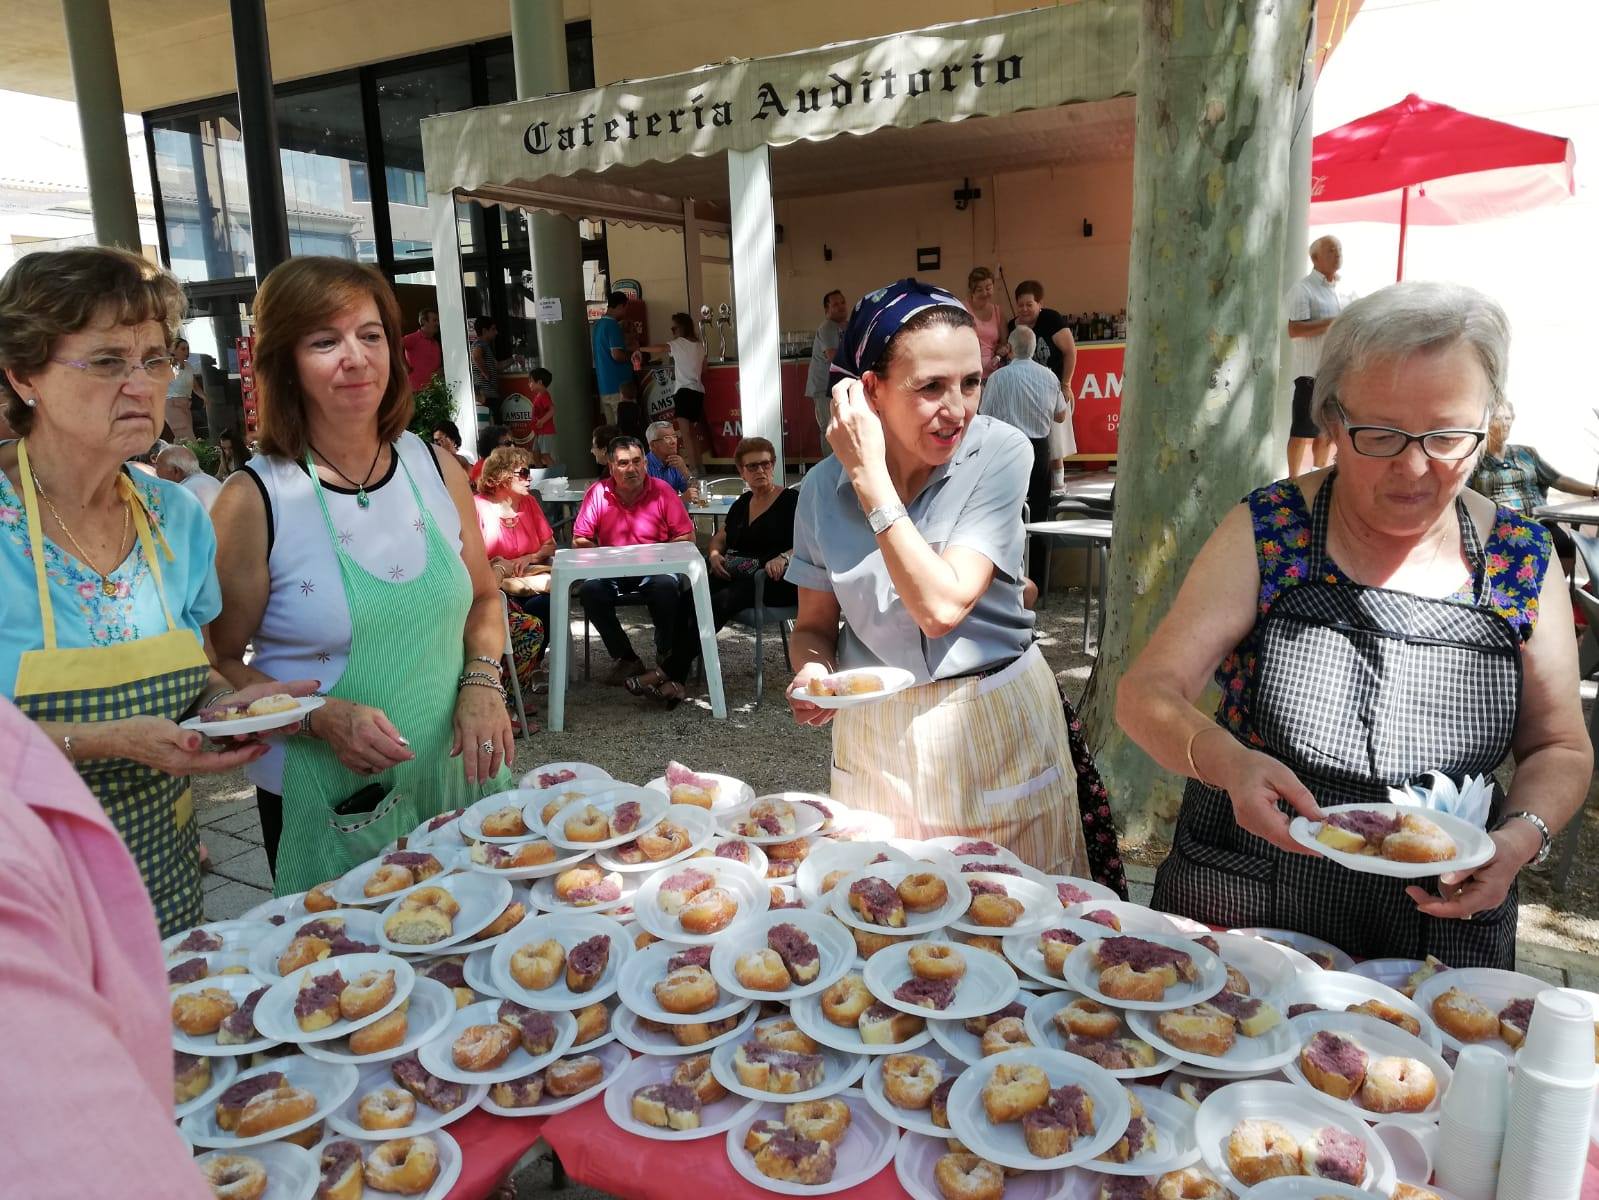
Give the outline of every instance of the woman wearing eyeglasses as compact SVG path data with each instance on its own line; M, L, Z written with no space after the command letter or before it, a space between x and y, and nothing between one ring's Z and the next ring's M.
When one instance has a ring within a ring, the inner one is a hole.
M1266 926L1302 930L1362 957L1439 958L1451 966L1512 967L1517 923L1516 877L1582 807L1593 759L1581 717L1570 602L1546 532L1530 520L1465 489L1491 421L1503 407L1510 330L1500 306L1466 286L1416 282L1388 287L1348 306L1327 333L1312 404L1317 422L1337 443L1337 467L1259 489L1229 515L1200 551L1169 614L1119 685L1117 715L1125 731L1162 765L1189 777L1170 855L1158 873L1153 906L1222 926ZM1497 796L1487 820L1496 855L1474 870L1414 881L1350 872L1289 839L1290 816L1318 818L1338 805L1389 800L1388 790L1433 770L1455 779L1493 773L1511 752L1517 765L1508 796ZM1213 675L1223 694L1213 719L1195 707Z
M548 569L555 552L555 537L530 486L532 454L518 447L495 448L484 461L475 504L488 561L501 590L507 597L513 649L520 687L529 691L545 647L550 608L549 592L551 577Z
M205 638L220 608L213 529L203 507L187 489L147 473L130 474L124 460L147 449L159 431L175 367L170 350L186 305L179 281L135 254L90 247L23 256L0 282L0 401L19 440L0 443L0 691L34 720L78 770L135 858L165 935L202 919L198 842L187 776L233 770L266 752L259 743L215 751L177 722L208 707L230 688L208 664ZM309 692L314 683L240 689L228 703L246 702L275 691Z

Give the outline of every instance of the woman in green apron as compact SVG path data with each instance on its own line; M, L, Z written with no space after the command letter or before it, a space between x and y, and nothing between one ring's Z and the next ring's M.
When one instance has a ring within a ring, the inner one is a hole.
M412 413L397 304L388 283L373 270L338 259L305 257L281 265L264 281L256 299L255 379L260 401L260 453L227 482L213 509L224 604L212 635L220 668L237 685L309 674L327 684L327 701L300 730L252 765L265 840L279 895L330 879L427 817L508 786L513 734L498 670L505 631L498 587L486 559L466 476L456 461L405 431Z
M0 398L19 441L0 443L0 690L35 720L75 764L138 863L165 936L202 919L198 847L188 775L233 770L265 752L258 743L215 752L177 723L232 689L207 663L205 629L221 605L214 570L215 540L204 510L187 490L150 475L131 476L122 464L147 449L160 429L174 366L169 351L186 303L177 280L135 255L101 247L25 255L0 282ZM229 702L285 689L275 686L243 690Z

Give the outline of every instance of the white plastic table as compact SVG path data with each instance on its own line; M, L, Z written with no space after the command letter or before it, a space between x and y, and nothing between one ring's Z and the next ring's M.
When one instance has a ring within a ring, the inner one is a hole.
M570 647L570 594L573 585L585 579L631 577L659 574L683 575L689 578L702 650L702 659L714 716L723 719L727 716L705 561L694 544L681 542L656 545L558 549L552 562L550 641L551 657L547 727L558 732L564 728L564 695L567 682Z
M1098 647L1098 636L1103 630L1108 549L1112 533L1112 521L1102 519L1066 519L1025 523L1024 530L1031 536L1039 536L1070 544L1083 544L1094 550L1090 562L1090 579L1084 584L1092 582L1094 560L1098 566L1098 623L1094 644L1094 653ZM1089 612L1090 598L1089 587L1084 588L1084 607L1083 652L1089 652ZM1045 579L1040 581L1041 603L1048 598L1050 559L1045 555Z
M1537 520L1550 520L1575 525L1599 525L1599 501L1591 500L1583 500L1561 504L1541 506L1535 509L1533 515Z

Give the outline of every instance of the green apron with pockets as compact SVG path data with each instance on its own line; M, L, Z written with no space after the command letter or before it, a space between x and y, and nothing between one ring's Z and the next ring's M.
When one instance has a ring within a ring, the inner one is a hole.
M476 789L467 783L462 759L451 757L457 682L464 662L463 631L473 599L470 577L460 556L439 530L402 458L398 462L425 523L426 569L410 580L391 582L374 577L341 548L315 468L308 456L306 464L338 563L352 628L347 665L328 696L380 709L407 740L415 757L375 776L362 774L343 765L327 743L306 737L292 737L286 745L282 786L283 825L276 863L275 893L281 895L301 891L344 873L365 857L328 825L332 810L347 797L377 782L399 795L396 805L406 812L403 833L427 818L510 786L509 768Z
M22 653L15 683L14 704L32 720L87 723L151 716L177 721L193 706L209 677L209 665L199 633L176 625L167 602L156 542L144 504L127 475L118 474L118 493L130 507L133 524L166 620L165 633L106 646L59 648L36 495L25 443L18 443L18 462L40 610L43 648ZM188 778L173 776L128 758L91 760L78 765L79 774L106 813L138 865L164 937L203 920L198 836ZM171 552L161 537L161 548L170 558Z

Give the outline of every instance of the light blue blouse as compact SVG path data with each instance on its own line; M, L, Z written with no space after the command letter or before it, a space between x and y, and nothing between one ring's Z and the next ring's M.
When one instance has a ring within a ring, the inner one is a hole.
M844 622L837 661L842 669L885 664L910 670L919 683L963 675L1008 663L1029 648L1035 617L1022 603L1024 533L1021 514L1032 464L1032 446L1016 428L980 414L974 417L951 462L934 470L924 487L906 506L911 520L936 553L957 544L984 554L996 567L991 583L963 622L943 638L927 638L902 604L855 493L838 460L831 456L807 474L802 482L795 525L794 552L784 578L799 587L832 593L839 603Z
M144 551L139 542L109 577L117 586L116 596L104 596L98 575L46 537L44 548L59 648L108 646L162 634L168 629ZM221 600L215 569L216 542L210 519L198 499L183 486L135 471L132 477L172 550L172 562L163 557L160 564L167 601L175 626L192 630L196 636L220 612ZM34 566L29 550L26 515L17 492L6 475L0 471L0 695L13 699L20 658L25 651L40 649L44 645ZM162 554L159 539L154 539L155 553Z

